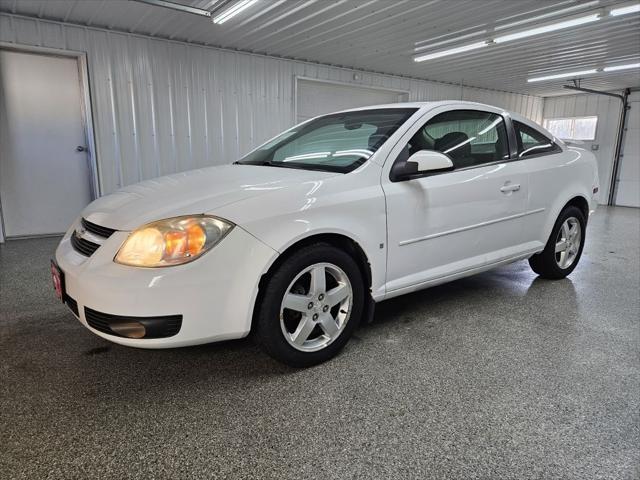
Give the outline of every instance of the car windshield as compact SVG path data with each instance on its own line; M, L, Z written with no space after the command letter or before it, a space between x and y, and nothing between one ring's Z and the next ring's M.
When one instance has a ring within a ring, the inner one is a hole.
M375 152L417 109L405 108L385 108L333 114L320 117L286 131L247 155L236 163L244 165L258 165L326 171L345 173L350 172L367 161Z

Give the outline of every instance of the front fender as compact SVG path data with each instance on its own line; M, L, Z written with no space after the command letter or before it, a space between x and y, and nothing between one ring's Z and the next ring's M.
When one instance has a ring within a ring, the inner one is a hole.
M383 193L379 183L362 181L359 175L350 174L314 184L301 184L295 191L287 190L233 204L216 211L215 213L234 222L267 245L281 254L297 242L317 235L336 234L349 238L360 246L367 257L371 268L372 294L374 299L383 297L386 274L386 208ZM373 178L378 179L374 172Z

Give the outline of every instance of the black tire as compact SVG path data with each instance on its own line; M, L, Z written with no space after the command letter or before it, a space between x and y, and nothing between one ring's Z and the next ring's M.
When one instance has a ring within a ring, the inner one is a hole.
M293 367L307 367L321 363L334 357L345 345L360 322L363 313L364 301L364 286L362 274L355 260L347 253L327 243L317 243L305 247L293 253L273 272L265 283L260 305L257 311L256 339L266 352L276 360ZM285 337L280 317L283 298L292 283L300 273L311 266L320 263L327 263L339 267L348 278L351 288L351 306L349 315L342 330L332 342L317 351L301 351L293 347Z
M543 251L529 258L529 264L533 271L543 278L548 279L562 279L569 275L577 266L581 257L585 242L586 234L586 219L584 213L578 208L574 206L567 206L561 212L555 223L547 243ZM580 233L581 235L580 242L576 256L570 265L566 268L561 267L557 258L556 247L556 243L559 239L560 230L565 222L572 218L577 219L581 229Z

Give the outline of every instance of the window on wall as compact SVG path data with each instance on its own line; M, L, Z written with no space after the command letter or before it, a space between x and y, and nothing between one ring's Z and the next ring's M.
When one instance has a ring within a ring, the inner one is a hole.
M598 116L589 116L585 117L552 118L544 120L544 126L559 139L566 140L584 140L588 141L595 140L595 136L597 124Z

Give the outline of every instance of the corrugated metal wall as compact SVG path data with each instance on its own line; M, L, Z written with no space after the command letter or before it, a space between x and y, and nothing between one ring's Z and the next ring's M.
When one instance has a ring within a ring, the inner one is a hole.
M611 173L612 169L616 138L621 110L621 103L618 99L607 96L591 94L581 94L545 98L543 118L561 118L597 115L598 119L595 140L591 142L584 141L582 146L588 150L594 145L598 145L598 150L593 151L598 160L600 183L600 203L606 204L608 199Z
M106 194L122 186L164 174L233 161L256 145L294 124L294 83L297 76L409 91L409 100L465 99L497 105L520 113L536 121L542 120L542 98L362 72L358 72L360 79L354 82L354 70L235 52L98 29L11 15L0 15L0 42L87 52L101 193Z

